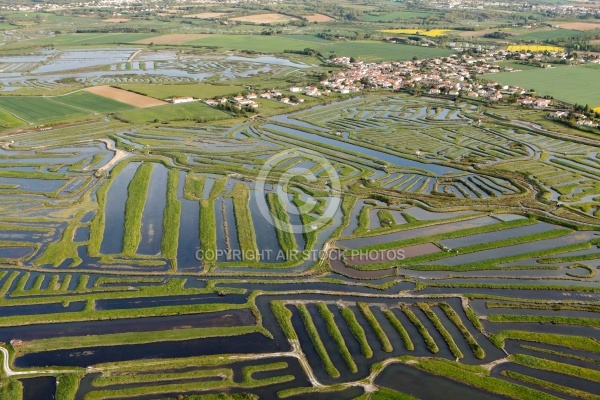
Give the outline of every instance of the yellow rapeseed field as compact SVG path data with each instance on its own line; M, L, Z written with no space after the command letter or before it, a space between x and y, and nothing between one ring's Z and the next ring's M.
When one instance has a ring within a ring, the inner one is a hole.
M509 45L507 49L509 51L524 51L541 52L545 51L556 52L560 52L564 51L564 48L556 46L544 45Z
M452 30L442 29L433 29L429 30L423 29L415 29L404 28L400 29L394 29L382 30L379 32L397 34L422 35L420 36L436 37L445 36L446 32L450 32Z

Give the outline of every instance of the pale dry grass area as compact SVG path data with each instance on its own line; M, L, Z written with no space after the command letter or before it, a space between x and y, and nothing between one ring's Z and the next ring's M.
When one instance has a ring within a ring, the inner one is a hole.
M108 18L110 19L105 19L104 22L111 23L122 23L127 22L132 20L129 18Z
M228 14L229 13L221 12L203 12L205 13L192 14L184 15L183 18L204 19L219 18L224 16Z
M166 45L174 45L181 44L186 42L204 38L210 35L206 34L169 34L148 38L133 42L137 44L145 44Z
M260 14L240 17L228 18L232 21L246 22L258 24L282 23L290 21L297 20L297 19L286 15L274 13L267 14Z
M565 23L557 25L561 28L573 30L584 31L591 30L600 29L600 23L580 22L571 22L569 23Z
M108 86L96 86L96 87L84 89L91 93L98 95L127 104L140 108L146 108L169 104L163 101L146 96L120 89Z
M314 15L309 15L305 16L306 20L310 22L328 22L335 21L335 19L323 14L312 14Z

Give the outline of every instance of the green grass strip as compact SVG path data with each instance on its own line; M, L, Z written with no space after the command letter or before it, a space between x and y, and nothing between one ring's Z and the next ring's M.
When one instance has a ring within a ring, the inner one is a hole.
M182 379L203 378L210 377L231 376L231 369L225 368L214 368L216 369L204 370L197 370L182 372L143 374L139 374L129 375L131 374L101 376L93 380L92 385L95 387L102 387L111 385L152 383L154 382L169 381Z
M529 367L571 376L595 382L600 382L600 371L569 364L558 362L523 354L515 354L510 358L516 363Z
M35 260L35 265L38 266L48 264L57 267L69 258L73 260L70 265L72 267L79 265L82 261L78 254L77 250L80 243L75 243L73 240L75 231L78 227L78 220L84 213L79 213L72 222L67 225L59 241L50 242L40 257Z
M394 350L389 339L381 327L379 323L370 309L368 303L359 302L357 304L358 308L369 324L371 328L374 332L382 346L382 349L386 352L390 352Z
M446 303L440 303L439 305L442 310L446 315L451 322L457 327L470 347L473 353L476 358L481 359L485 358L485 352L469 331L465 326L462 321L460 317L450 305Z
M489 339L498 347L503 348L506 339L528 341L530 342L543 343L554 345L567 347L572 349L588 351L596 353L600 353L600 342L593 338L569 335L541 333L509 330L492 335Z
M362 355L367 358L371 358L373 356L373 352L367 340L365 332L363 328L359 323L356 318L356 317L351 309L346 307L341 307L340 312L351 332L358 342L360 346Z
M421 322L408 306L405 304L401 306L401 309L410 321L416 328L425 341L427 349L434 354L439 352L439 348L425 326Z
M358 370L357 366L350 352L347 347L346 343L334 319L333 315L325 303L319 301L316 305L319 312L325 321L327 329L329 334L336 344L341 355L349 369L352 373L356 373Z
M55 395L55 400L74 400L79 387L80 382L84 374L74 373L66 373L64 374L60 374L56 376L57 384Z
M544 388L567 394L568 395L585 399L590 400L599 400L600 396L598 396L588 392L564 386L551 382L526 375L511 371L505 370L500 372L501 374L510 378L534 385L540 386Z
M125 215L123 245L123 255L131 257L135 255L141 239L141 228L143 211L148 191L153 168L152 163L143 163L137 170L128 187L128 196L125 206Z
M282 199L281 196L275 193L267 193L266 197L270 210L275 228L278 241L282 251L286 254L289 254L298 248L295 237L293 233L289 218Z
M319 335L313 320L308 310L304 304L296 304L311 341L325 368L326 373L334 378L338 378L340 375L339 371L336 369L328 354L324 345Z
M473 325L479 332L483 332L483 326L481 322L476 314L470 306L464 304L463 308L465 312L467 317Z
M291 322L292 313L285 305L281 300L275 300L270 303L270 307L278 323L282 329L285 335L288 340L293 340L297 341L299 340L294 328Z
M179 172L175 169L170 169L168 173L167 185L166 202L163 218L163 235L161 245L161 249L162 255L170 260L173 269L176 269L179 229L181 214L181 203L179 202L177 194L179 178Z
M418 303L419 308L422 310L433 324L444 340L448 345L450 350L455 357L459 359L464 357L463 353L460 350L456 344L452 336L443 325L441 321L437 315L431 310L430 306L426 303Z
M542 323L559 324L572 325L587 326L596 328L600 327L600 319L593 318L575 317L555 316L533 315L520 315L498 314L490 314L487 319L488 321L493 322L524 323Z
M237 234L241 252L245 261L259 261L259 255L256 240L256 235L249 206L250 192L248 186L243 183L239 182L235 184L231 194L233 198L234 214L236 222Z
M281 375L269 377L262 379L254 379L252 375L259 372L266 372L284 370L288 368L288 362L274 362L268 364L256 365L244 367L242 371L242 383L244 387L248 388L265 386L278 384L295 380L295 375Z
M390 323L396 330L399 334L403 342L406 349L410 351L414 351L414 345L408 333L401 323L391 310L384 310L383 313Z
M559 398L530 388L500 379L475 373L471 371L462 364L442 359L419 359L416 367L432 374L445 377L489 392L515 399L559 400Z
M63 349L70 349L90 347L137 344L171 341L180 341L199 338L222 337L244 335L260 331L261 329L256 326L238 326L234 327L200 328L176 329L161 331L131 332L124 333L99 335L75 336L70 336L65 342L65 338L54 338L34 340L26 342L23 346L19 348L19 353L33 353Z

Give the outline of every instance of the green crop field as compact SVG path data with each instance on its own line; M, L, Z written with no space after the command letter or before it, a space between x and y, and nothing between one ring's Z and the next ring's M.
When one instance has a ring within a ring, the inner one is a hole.
M317 41L312 37L298 36L265 36L251 35L247 36L233 35L211 35L211 36L186 43L186 45L213 46L231 49L241 49L266 52L282 52L286 50L302 50L308 47L319 51L325 56L332 54L356 57L370 61L395 60L407 60L415 57L422 58L442 56L451 54L450 50L437 48L392 44L370 41L357 41L339 42Z
M582 36L587 32L564 29L557 29L553 30L541 31L526 33L515 37L515 39L528 41L533 40L544 41L544 40L561 38L576 37Z
M35 39L27 43L51 44L55 46L73 46L96 45L100 45L122 43L129 43L156 36L156 34L146 33L86 33L82 34L62 34L47 38Z
M315 41L303 40L295 38L289 38L285 36L242 35L210 35L210 36L185 43L186 45L209 46L221 47L227 49L234 49L264 52L282 52L285 50L302 50L308 47L315 48Z
M572 103L583 104L587 104L591 107L600 106L600 99L597 94L600 93L600 68L593 66L579 65L581 66L557 66L556 68L544 69L538 68L525 70L518 72L509 72L485 75L487 79L494 80L507 85L517 85L529 89L534 89L541 95L549 95L561 100Z
M165 99L180 96L191 96L202 99L211 98L217 96L225 96L235 94L246 89L241 86L227 85L191 84L165 85L143 84L126 84L124 85L119 85L120 88L144 94L148 96L160 99Z
M84 116L88 112L42 97L7 97L0 97L0 109L7 111L14 114L25 121L34 123L41 122L51 122L76 117Z
M1 110L0 111L0 128L4 129L16 127L22 125L23 125L23 121L15 117L11 114L8 112Z
M128 121L141 124L150 123L156 120L160 121L197 120L203 120L208 121L226 119L232 116L220 110L199 102L188 103L173 105L170 104L162 106L145 109L125 111L117 114L122 118Z
M377 42L361 41L352 41L350 42L340 42L330 45L317 48L326 57L330 54L342 55L346 56L355 57L368 62L399 60L409 60L414 57L421 58L439 57L449 55L452 53L450 49L434 48Z
M132 109L136 109L133 106L114 100L88 92L82 91L73 93L63 96L53 98L51 99L71 106L87 109L94 112L112 112Z

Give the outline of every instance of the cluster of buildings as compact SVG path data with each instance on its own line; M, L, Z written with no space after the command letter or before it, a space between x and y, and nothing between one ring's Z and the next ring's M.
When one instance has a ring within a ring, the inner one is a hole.
M504 60L509 52L503 51L496 51L477 56L462 54L439 58L420 60L374 63L352 62L346 57L333 58L331 62L340 65L345 65L345 69L320 82L323 86L341 93L357 92L365 88L381 88L397 90L403 88L417 88L424 93L435 95L443 94L453 96L479 97L491 101L498 101L507 96L525 94L525 89L515 86L501 85L496 82L481 83L474 80L477 75L493 73L512 69L505 67L499 67L493 63ZM523 98L521 104L529 104L536 107L546 107L550 105L550 100L528 97Z
M212 99L208 99L204 102L211 106L217 106L221 105L230 104L240 109L247 108L251 108L255 109L259 107L259 104L254 100L258 97L255 93L250 93L246 95L237 95L231 98L223 97Z
M319 89L317 86L311 85L312 86L307 86L303 88L294 86L289 89L290 92L295 93L302 93L308 96L313 97L319 97L331 93L331 90L328 89L324 90Z
M265 99L272 100L276 100L280 102L285 104L296 105L304 102L304 99L300 98L296 95L286 96L277 89L272 89L261 93L259 97ZM298 93L302 90L296 90L296 87L289 88L291 93Z
M579 4L569 3L559 3L541 2L533 3L529 2L497 1L467 0L432 0L430 4L431 7L445 10L454 8L459 9L470 9L481 10L485 9L504 10L527 12L535 12L543 14L553 14L583 17L597 14L598 10L593 1L588 4L581 2Z
M587 117L585 114L579 113L574 112L572 113L568 111L556 111L549 114L549 118L560 120L567 120L572 119L579 126L584 126L594 128L599 128L600 124Z

